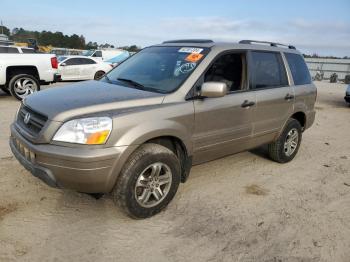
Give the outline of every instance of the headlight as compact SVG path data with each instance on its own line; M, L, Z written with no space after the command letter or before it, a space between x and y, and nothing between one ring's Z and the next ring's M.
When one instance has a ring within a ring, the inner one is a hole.
M72 120L64 123L54 136L53 140L63 142L94 145L101 144L105 144L107 140L112 129L112 119L108 117L93 117L91 118L85 118Z

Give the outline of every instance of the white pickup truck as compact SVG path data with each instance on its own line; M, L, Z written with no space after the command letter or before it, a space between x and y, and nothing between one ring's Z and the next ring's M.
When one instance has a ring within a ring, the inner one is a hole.
M56 56L52 54L26 54L22 53L18 54L0 53L0 87L4 92L9 93L19 100L21 100L32 93L40 90L40 84L48 84L56 81L57 76L57 70L58 64Z

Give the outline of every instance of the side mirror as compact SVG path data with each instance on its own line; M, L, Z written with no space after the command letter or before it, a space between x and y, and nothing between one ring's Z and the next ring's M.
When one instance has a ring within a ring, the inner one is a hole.
M218 82L207 82L202 84L201 89L200 95L203 97L213 98L218 97L222 97L226 95L227 93L227 85L226 83Z
M66 66L66 63L61 63L60 66Z

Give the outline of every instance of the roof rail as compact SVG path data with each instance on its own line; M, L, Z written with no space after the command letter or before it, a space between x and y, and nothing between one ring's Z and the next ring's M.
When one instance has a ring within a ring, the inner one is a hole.
M163 44L170 43L212 43L215 41L208 39L182 39L178 40L174 40L164 41Z
M248 44L257 43L268 44L273 47L281 46L288 47L290 49L296 49L295 47L291 45L287 45L279 43L265 41L249 40L242 40L238 43L243 44Z

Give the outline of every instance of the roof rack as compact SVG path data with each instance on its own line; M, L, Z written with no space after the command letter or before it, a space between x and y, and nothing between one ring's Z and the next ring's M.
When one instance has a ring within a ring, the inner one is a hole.
M208 39L182 39L178 40L174 40L164 41L163 44L170 43L212 43L215 41Z
M290 49L296 49L295 47L291 45L287 45L279 43L265 41L249 40L242 40L238 43L243 44L248 44L257 43L268 44L273 47L281 46L288 47Z

